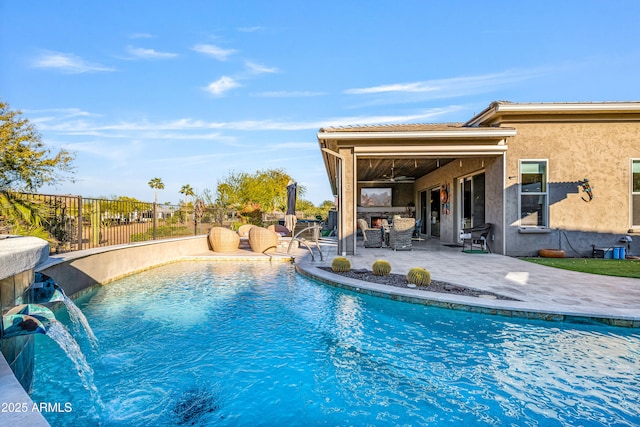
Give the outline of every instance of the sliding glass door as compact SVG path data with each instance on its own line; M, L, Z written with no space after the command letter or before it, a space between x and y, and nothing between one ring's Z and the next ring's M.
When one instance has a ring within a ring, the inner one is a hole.
M459 206L460 232L465 228L470 228L485 223L485 173L479 174L459 179Z

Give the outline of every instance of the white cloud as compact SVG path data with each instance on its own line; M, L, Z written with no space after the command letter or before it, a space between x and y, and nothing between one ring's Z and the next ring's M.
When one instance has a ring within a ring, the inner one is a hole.
M91 63L73 54L51 51L47 51L34 59L32 66L36 68L47 68L56 69L66 73L75 74L79 74L89 72L100 72L115 71L114 68L95 63Z
M344 92L350 94L368 94L373 93L396 92L430 92L438 89L438 87L430 85L426 82L417 82L413 83L395 84L376 86L375 87L363 88L349 89Z
M131 55L137 58L144 59L169 59L174 58L178 56L178 54L169 52L162 52L154 50L155 49L138 48L131 46L127 46L127 52Z
M205 89L208 92L216 96L221 96L226 92L237 87L242 86L238 82L231 77L223 76L219 79L209 84Z
M133 39L148 39L153 38L153 35L152 35L148 33L133 33L128 35L128 38Z
M274 67L269 67L249 61L245 61L245 64L248 69L251 73L257 74L270 73L276 73L279 71L278 68Z
M354 88L343 91L347 94L358 95L379 95L392 96L383 100L389 102L413 102L431 99L455 97L489 92L513 83L537 78L549 73L549 70L540 68L529 70L508 70L503 72L472 76L468 76L404 83L399 83L360 88ZM398 98L394 98L393 95L402 95Z
M287 98L306 97L310 97L323 96L327 94L324 92L302 91L267 91L253 94L251 95L256 97L279 98Z
M264 120L244 120L224 122L207 121L199 119L185 118L167 121L151 122L146 120L109 123L99 123L90 118L99 116L83 112L91 117L69 120L64 113L60 116L52 118L48 116L46 121L39 121L38 116L33 120L38 122L38 128L43 132L67 135L138 139L213 140L232 145L236 140L219 132L223 130L242 131L256 131L279 130L291 131L300 130L316 130L322 127L335 127L363 124L385 124L432 121L441 116L457 112L466 109L462 106L452 105L447 107L419 110L412 114L398 115L348 116L319 119L310 121ZM299 143L281 143L285 148ZM304 144L300 143L301 147L308 148Z
M210 56L218 60L223 61L227 60L229 56L237 52L237 50L231 49L224 49L214 45L206 44L198 44L193 47L192 50L205 55Z
M263 30L264 28L260 26L253 26L251 27L240 27L236 29L240 32L255 32Z

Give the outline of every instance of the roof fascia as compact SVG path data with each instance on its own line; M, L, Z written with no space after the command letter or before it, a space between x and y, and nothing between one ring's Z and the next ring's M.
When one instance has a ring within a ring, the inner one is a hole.
M342 141L365 140L417 140L440 139L465 139L504 138L514 136L518 133L515 129L501 128L482 128L482 129L447 131L426 131L372 132L319 132L317 135L318 140L331 140Z
M538 104L516 103L506 103L494 102L487 108L467 122L462 126L476 127L485 124L492 124L500 122L500 117L510 113L516 115L529 114L533 115L538 114L575 114L640 113L640 102L613 102L591 103L542 103Z

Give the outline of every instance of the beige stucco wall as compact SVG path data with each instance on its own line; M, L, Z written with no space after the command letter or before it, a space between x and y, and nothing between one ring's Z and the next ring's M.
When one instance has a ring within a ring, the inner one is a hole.
M183 256L192 256L205 254L210 252L207 235L193 237L158 241L129 245L116 246L75 252L50 257L48 265L43 266L40 271L54 279L58 285L62 287L68 296L72 296L96 284L104 284L130 274L140 271L165 263L173 261Z
M534 255L538 249L547 247L556 248L560 245L572 256L591 254L591 244L602 246L618 244L618 239L630 229L630 158L640 158L640 123L509 123L508 126L517 128L517 135L508 141L506 173L507 178L506 233L508 255ZM518 181L520 159L548 159L549 205L549 227L553 230L548 234L521 234L518 227ZM587 203L581 199L585 195L579 187L578 181L588 178L593 190L594 199ZM569 243L579 252L575 254Z

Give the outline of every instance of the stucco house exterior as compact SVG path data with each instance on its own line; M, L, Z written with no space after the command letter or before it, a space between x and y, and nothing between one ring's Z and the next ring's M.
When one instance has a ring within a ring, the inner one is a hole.
M331 187L336 197L338 208L338 254L355 254L357 219L365 219L370 226L376 226L378 219L396 216L414 216L421 221L421 237L438 239L445 244L460 244L462 228L488 223L492 225L488 243L494 253L516 256L536 255L540 248L564 249L568 256L592 256L593 247L625 246L628 252L640 256L640 102L546 103L515 103L499 101L493 103L465 123L422 124L321 128L317 135Z

